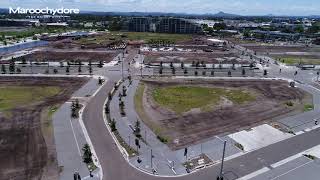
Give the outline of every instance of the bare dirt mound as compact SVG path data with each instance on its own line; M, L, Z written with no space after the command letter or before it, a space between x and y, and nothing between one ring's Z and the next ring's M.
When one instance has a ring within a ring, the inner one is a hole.
M41 179L58 179L58 168L54 143L53 132L43 132L42 126L44 126L44 123L48 123L46 119L42 118L48 118L48 113L43 117L43 111L54 105L58 105L68 100L73 92L81 87L88 80L85 78L56 78L34 77L0 77L0 86L39 86L43 87L48 86L57 86L61 88L61 91L55 96L44 99L26 107L22 105L18 105L14 109L10 110L11 115L10 117L0 114L0 168L0 180L13 179L18 180Z
M142 81L146 86L143 97L143 102L144 110L148 117L148 120L152 121L160 126L162 130L161 135L169 137L168 146L172 149L179 149L194 144L198 143L208 138L218 135L230 133L237 131L280 118L302 112L304 103L311 100L311 95L297 88L290 88L287 81L269 80L202 80L199 79L191 81L184 80L154 81ZM223 102L223 104L206 112L196 111L192 111L179 115L155 103L150 93L154 87L161 87L181 85L187 85L220 88L224 88L241 89L250 92L256 96L255 100L242 104L235 104ZM286 105L288 101L293 102L293 106Z

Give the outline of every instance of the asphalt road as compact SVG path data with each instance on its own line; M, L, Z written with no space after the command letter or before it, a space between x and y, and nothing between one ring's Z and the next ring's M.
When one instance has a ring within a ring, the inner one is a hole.
M83 114L83 119L86 127L102 167L104 180L145 180L168 179L191 180L204 180L215 179L218 173L220 168L219 164L194 173L186 176L176 177L157 177L146 174L137 170L129 165L125 159L122 156L115 144L104 123L103 116L103 106L104 102L112 88L115 82L121 78L121 74L118 72L114 72L108 75L108 80L97 94L91 100L86 107ZM238 178L265 167L267 167L274 163L312 147L316 145L320 144L320 130L317 129L271 145L249 153L234 159L226 161L224 171L226 179L230 180Z

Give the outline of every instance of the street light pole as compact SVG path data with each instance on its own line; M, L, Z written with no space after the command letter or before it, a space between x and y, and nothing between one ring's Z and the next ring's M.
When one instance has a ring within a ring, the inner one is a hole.
M223 170L224 160L225 154L226 142L228 141L224 141L223 154L222 156L221 167L220 171L219 180L222 180L223 178Z
M124 79L123 68L124 54L124 53L123 51L122 58L122 62L121 60L122 64L122 81Z
M153 153L151 148L151 168L153 168Z

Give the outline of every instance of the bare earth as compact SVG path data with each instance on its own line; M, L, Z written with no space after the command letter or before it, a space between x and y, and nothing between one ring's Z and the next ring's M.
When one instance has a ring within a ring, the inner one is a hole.
M9 118L0 114L0 160L0 179L3 180L12 179L16 180L51 179L58 179L58 173L59 173L54 142L53 132L51 119L48 116L48 108L52 106L56 106L68 100L74 91L81 87L87 80L86 78L62 78L28 77L0 77L0 85L3 86L59 86L62 90L59 94L53 97L46 98L45 100L37 102L28 107L22 106L17 107L11 111L12 116Z
M151 121L156 124L161 128L161 134L170 138L168 145L170 148L175 150L198 143L216 135L227 134L255 126L259 124L271 122L276 119L281 118L303 112L303 105L311 101L311 95L297 88L290 88L287 81L269 80L216 80L201 80L199 79L190 81L184 80L169 80L167 79L162 81L144 80L145 88L143 98L144 115L140 113L139 115L143 121ZM172 86L173 85L181 85L211 87L241 89L249 92L257 96L254 101L243 104L234 104L226 99L221 99L220 103L208 111L202 112L198 109L192 110L181 115L178 115L172 111L158 105L153 99L151 94L154 87ZM284 104L289 101L294 102L294 106L290 107Z

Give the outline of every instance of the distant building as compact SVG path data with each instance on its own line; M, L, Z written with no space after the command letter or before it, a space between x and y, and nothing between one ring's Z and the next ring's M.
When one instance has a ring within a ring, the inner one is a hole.
M139 32L150 32L151 30L151 18L145 17L134 17L132 18L131 18L128 24L128 31Z
M169 33L188 34L196 34L202 32L202 30L201 25L198 24L190 20L179 18L161 18L159 22L156 25L156 32L165 33Z
M134 17L129 20L129 21L127 25L127 29L128 31L139 32L149 32L168 33L189 34L194 34L201 33L202 31L201 25L191 20L180 18L171 18L173 17L166 18L162 18L140 17Z

